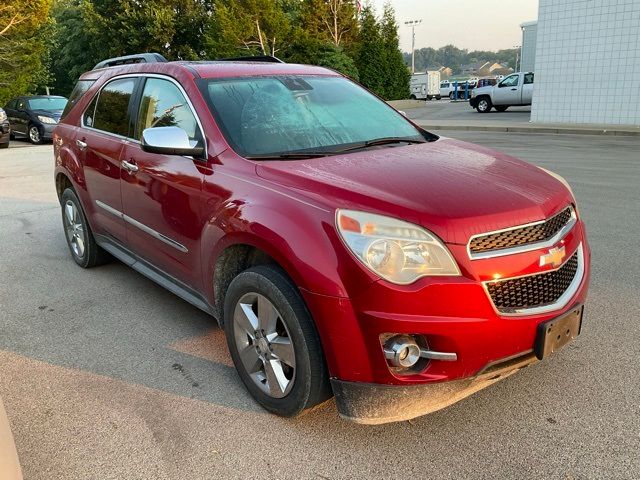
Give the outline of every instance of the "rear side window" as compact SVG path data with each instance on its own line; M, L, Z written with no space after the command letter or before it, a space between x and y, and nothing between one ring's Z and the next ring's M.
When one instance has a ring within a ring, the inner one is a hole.
M90 113L91 105L85 114L85 125L90 126L96 129L123 136L128 136L129 130L128 112L129 104L136 82L136 78L127 78L123 79L115 80L106 85L99 94L93 115L90 123L86 121L87 113Z
M79 80L76 84L70 96L61 116L61 118L64 118L72 108L80 99L93 84L96 80Z
M534 82L534 73L524 74L524 84L533 84Z

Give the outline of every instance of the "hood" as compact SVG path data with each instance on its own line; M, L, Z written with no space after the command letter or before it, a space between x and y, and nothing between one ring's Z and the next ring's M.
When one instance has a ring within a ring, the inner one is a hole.
M486 86L480 87L474 89L474 92L476 95L481 94L487 94L491 93L495 86L489 85Z
M298 161L265 161L257 164L257 174L266 180L301 191L307 196L332 208L363 210L390 216L424 226L448 243L466 244L470 236L477 234L541 220L554 214L572 201L571 194L562 183L535 166L483 147L450 139L442 138L435 142L417 145L377 149L336 156Z
M62 110L56 110L54 111L50 110L46 110L39 109L35 110L30 111L35 115L47 116L48 117L53 118L57 121L59 121L61 117L62 113Z

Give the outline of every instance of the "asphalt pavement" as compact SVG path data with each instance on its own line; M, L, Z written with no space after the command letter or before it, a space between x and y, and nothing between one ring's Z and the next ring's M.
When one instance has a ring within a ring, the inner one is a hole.
M230 362L223 335L211 318L118 262L84 271L72 262L65 243L53 183L53 162L51 145L0 150L0 390L13 430L26 479L232 479L549 478L640 478L640 256L635 252L640 234L640 143L636 137L502 134L451 132L450 136L490 146L563 174L574 187L593 251L592 285L581 336L557 354L451 407L414 421L380 426L361 426L338 419L332 400L294 420L277 418L260 409L245 391Z

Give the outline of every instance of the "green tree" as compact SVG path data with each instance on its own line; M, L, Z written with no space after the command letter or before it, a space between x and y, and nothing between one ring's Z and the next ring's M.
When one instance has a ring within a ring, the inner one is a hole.
M46 39L51 33L53 24L49 15L52 0L4 0L0 6L0 105L13 96L28 93L33 93L40 87L49 83L50 79L48 68L48 61L51 44Z
M359 80L359 74L354 61L341 47L337 46L330 42L311 39L305 35L301 35L291 46L291 47L282 58L288 62L293 63L311 64L333 69L357 81Z
M343 47L352 44L356 41L358 33L358 25L356 3L354 0L303 0L301 11L301 24L304 31L312 38L328 43L332 43L338 47Z
M395 100L408 98L410 94L410 75L406 65L405 65L402 53L399 48L399 42L398 27L395 17L395 11L389 2L385 2L380 28L384 51L383 57L384 63L384 98L388 100Z
M365 86L380 96L384 97L386 85L385 48L384 41L382 37L380 26L376 18L372 7L368 5L363 8L360 17L360 27L356 45L354 51L355 63L359 73L360 82Z
M84 14L84 0L60 0L53 5L52 14L55 24L55 29L53 37L54 48L52 52L52 69L54 77L54 93L66 96L70 93L78 77L84 72L90 69L100 60L106 58L106 52L101 52L96 37L88 32Z
M212 57L219 57L241 55L276 55L290 45L293 31L290 22L290 18L277 0L216 0L214 13L207 31L207 54Z

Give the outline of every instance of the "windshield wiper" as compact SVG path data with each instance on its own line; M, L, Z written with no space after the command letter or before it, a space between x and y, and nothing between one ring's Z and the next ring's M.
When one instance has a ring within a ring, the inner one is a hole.
M305 159L326 157L327 156L333 154L333 152L300 152L296 153L288 153L274 154L256 155L244 157L250 160L292 160Z
M337 151L332 151L332 153L342 153L357 150L374 146L379 146L403 143L414 144L418 144L427 143L427 140L422 140L399 137L387 137L385 138L381 138L359 143Z

